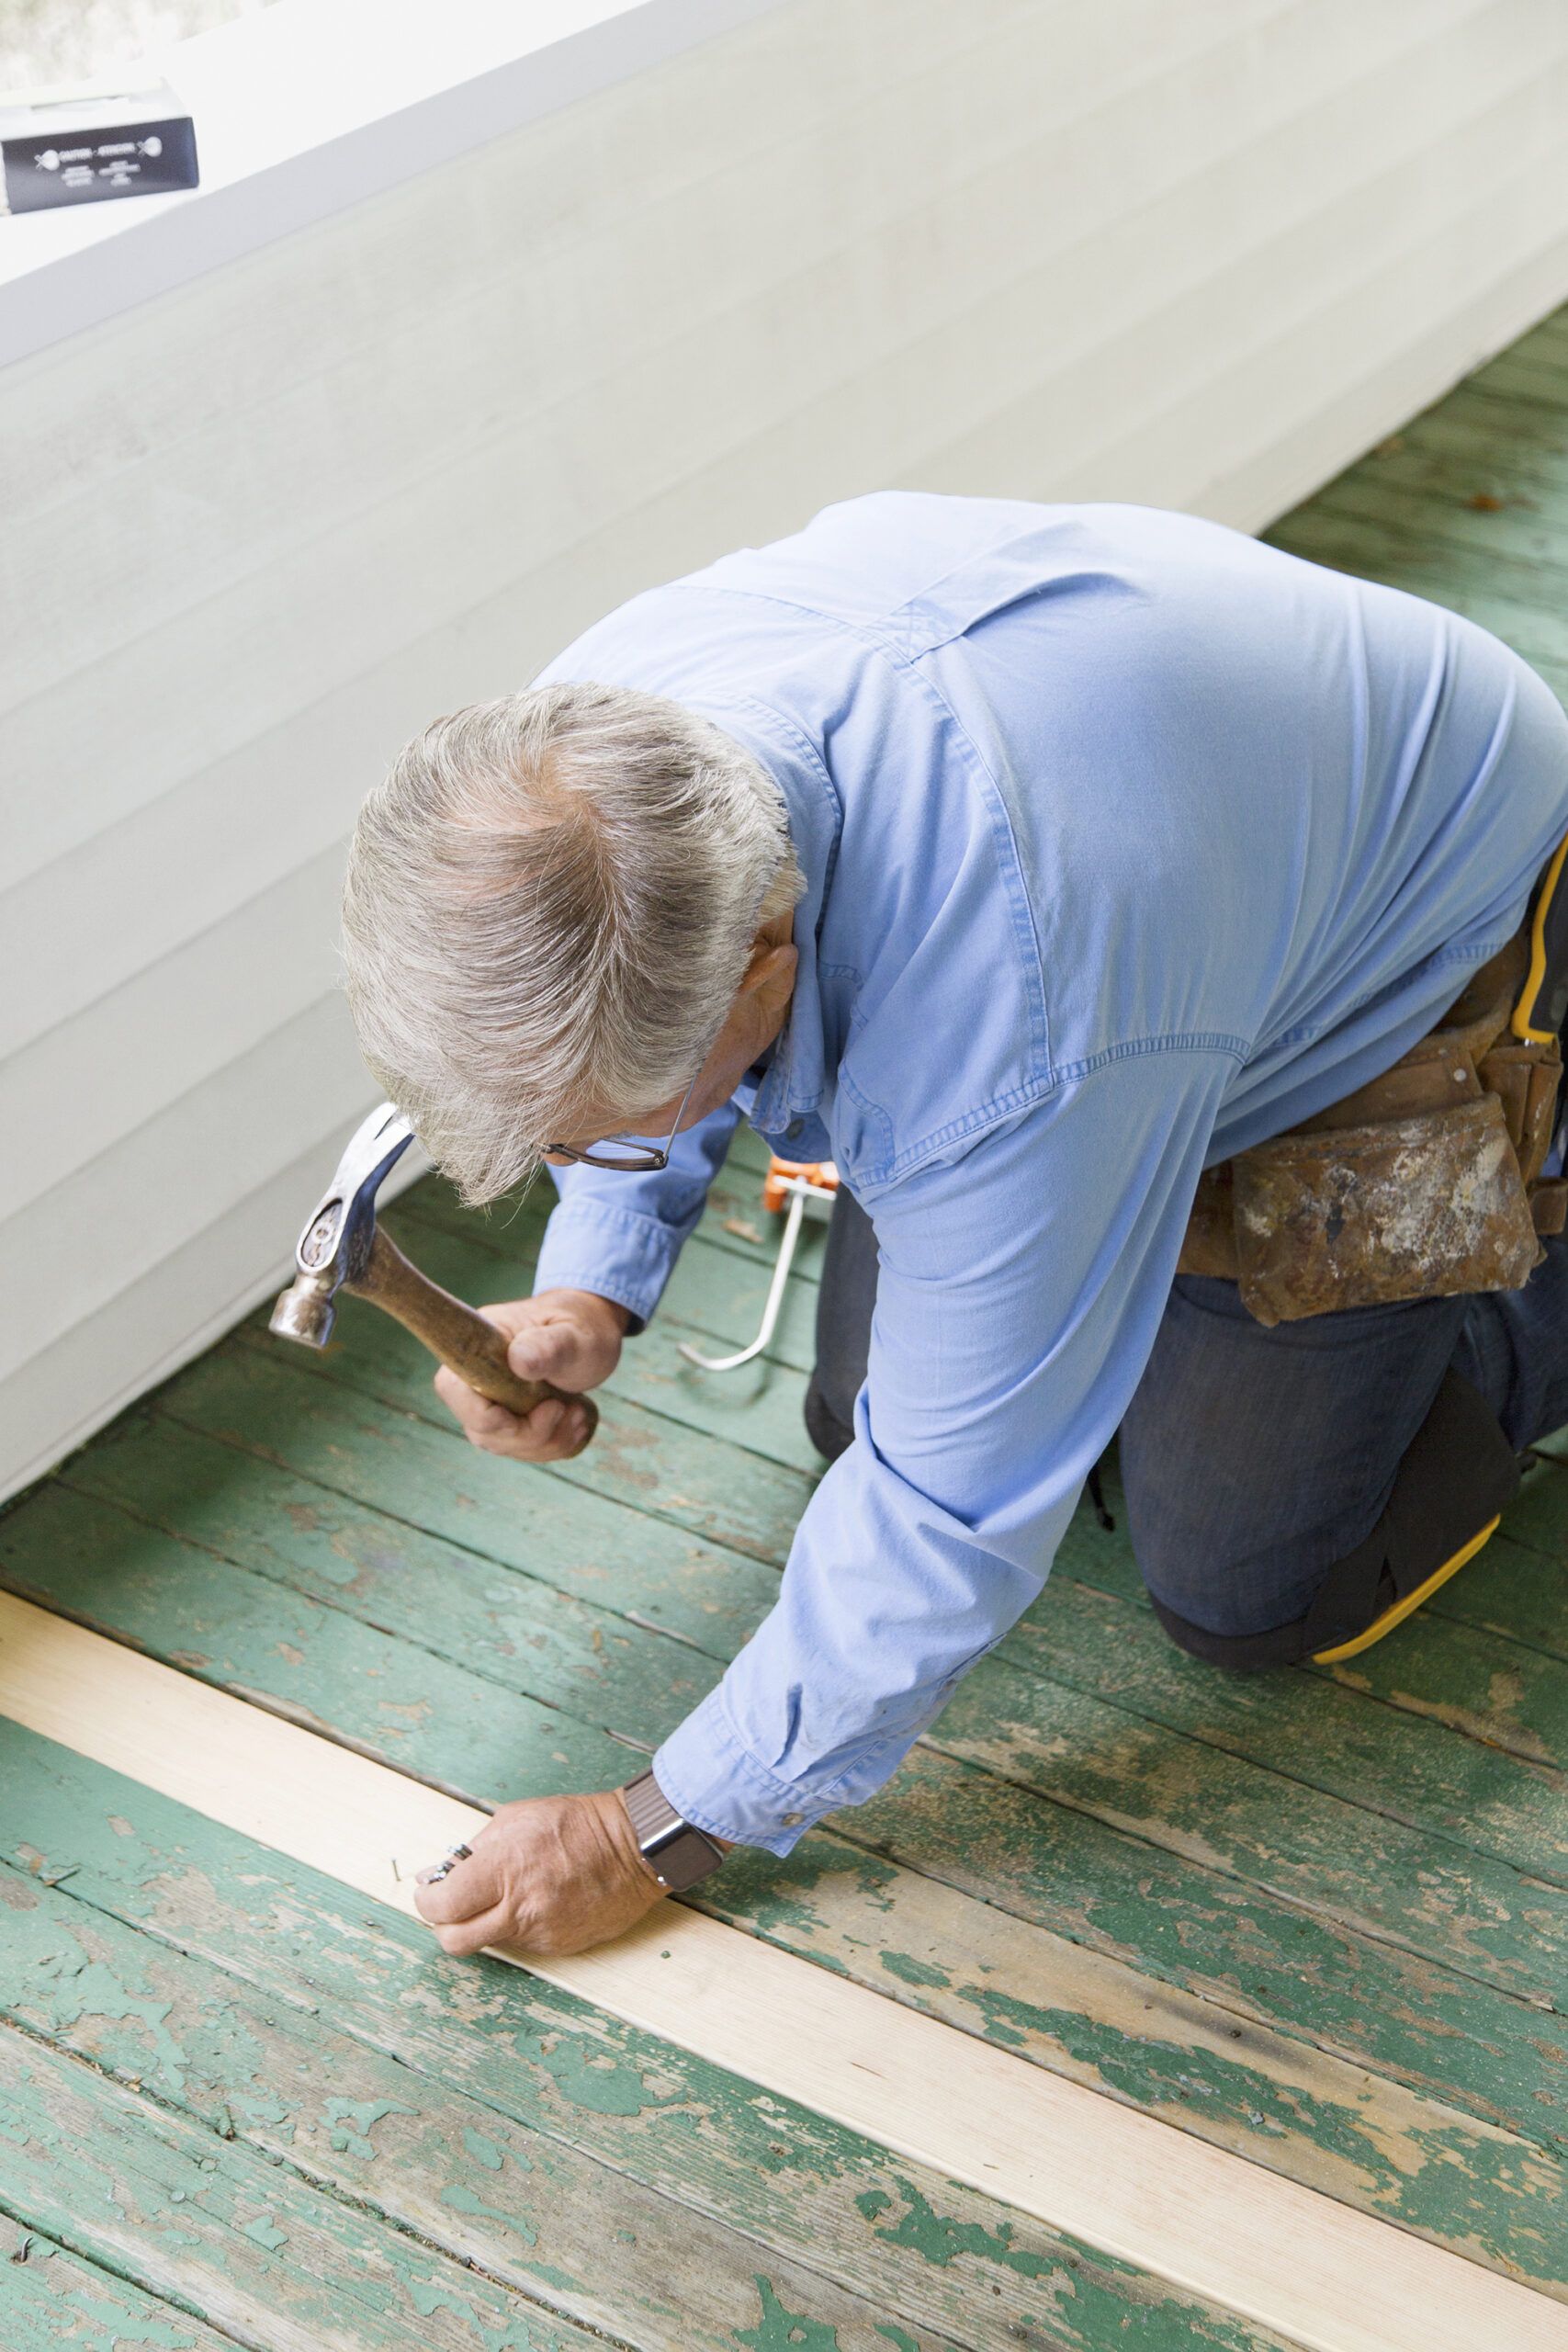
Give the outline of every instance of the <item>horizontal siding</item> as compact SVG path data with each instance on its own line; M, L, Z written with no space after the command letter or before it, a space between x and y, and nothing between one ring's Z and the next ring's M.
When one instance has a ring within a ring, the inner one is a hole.
M168 786L218 714L167 715L154 742L130 725L122 758L69 803L28 791L42 760L97 740L107 709L140 713L161 703L169 672L243 638L276 655L236 680L222 720L231 741L246 739L372 644L401 641L455 606L452 565L473 584L468 605L519 565L547 562L608 511L655 468L667 480L850 373L888 372L909 340L964 316L990 285L1004 288L1072 237L1087 175L1097 210L1179 192L1197 160L1161 130L1169 96L1158 85L1108 98L1099 74L1080 90L1088 122L1064 126L1053 53L1015 34L970 59L982 93L1008 88L1023 120L960 140L953 119L959 60L945 56L914 85L919 107L880 96L832 115L821 134L758 154L732 189L704 175L659 208L595 197L593 226L499 277L453 285L450 250L430 254L423 272L378 255L379 332L322 372L177 438L149 465L88 472L78 492L31 518L14 514L13 618L28 617L28 648L0 630L0 886ZM63 533L74 548L157 545L157 571L128 598L118 564L57 560ZM294 331L286 285L259 305L246 338L257 379ZM450 566L431 577L389 560L405 530L414 544L447 544ZM141 377L160 366L155 321L120 367ZM55 680L75 680L73 738L61 747ZM1102 187L1101 141L1132 167ZM1480 0L1432 0L1474 23ZM985 347L975 347L964 372L984 386ZM356 283L353 254L332 258Z
M294 1230L329 1177L336 1148L355 1107L339 1106L331 1122L286 1166L233 1199L207 1225L192 1223L176 1252L113 1294L98 1315L63 1329L49 1346L0 1383L0 1430L17 1471L13 1483L27 1484L29 1464L53 1461L89 1436L116 1412L205 1348L281 1283L286 1272L278 1236ZM391 1199L428 1167L411 1154L382 1190Z
M0 505L7 514L6 584L0 592L0 1132L17 1138L0 1168L0 1491L29 1476L272 1282L340 1135L373 1096L333 989L332 944L342 842L356 802L400 739L434 712L513 686L611 603L736 544L788 530L825 501L889 482L1021 495L1144 498L1257 527L1568 292L1568 18L1545 0L1198 0L1179 10L1123 0L1090 11L1045 0L790 0L749 26L0 374Z

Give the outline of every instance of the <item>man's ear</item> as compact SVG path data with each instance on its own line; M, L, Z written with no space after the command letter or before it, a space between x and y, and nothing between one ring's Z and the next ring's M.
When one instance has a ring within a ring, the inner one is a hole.
M778 944L761 938L757 941L738 993L757 996L760 1009L773 1012L786 1003L795 984L799 956L793 943Z

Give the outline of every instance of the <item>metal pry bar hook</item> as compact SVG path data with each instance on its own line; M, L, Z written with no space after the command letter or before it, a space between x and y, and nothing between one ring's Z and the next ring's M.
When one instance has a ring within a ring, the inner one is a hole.
M807 1203L811 1197L820 1197L820 1190L799 1177L787 1180L784 1188L790 1195L785 1226L758 1336L750 1345L737 1353L719 1359L709 1358L687 1342L679 1342L679 1352L696 1366L712 1374L735 1370L760 1355L768 1347L775 1329Z

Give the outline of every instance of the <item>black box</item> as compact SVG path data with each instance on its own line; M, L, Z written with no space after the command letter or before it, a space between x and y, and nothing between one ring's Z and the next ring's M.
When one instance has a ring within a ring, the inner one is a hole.
M166 85L116 90L99 84L0 100L0 211L20 212L130 196L191 188L199 183L193 121Z

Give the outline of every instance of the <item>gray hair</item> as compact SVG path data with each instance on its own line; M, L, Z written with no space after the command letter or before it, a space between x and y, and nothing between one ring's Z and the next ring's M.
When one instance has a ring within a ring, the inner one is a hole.
M711 1049L745 970L758 926L792 907L803 890L781 789L751 753L707 720L665 698L600 684L563 684L524 692L442 718L408 744L361 808L351 846L344 904L346 990L365 1061L469 1203L487 1202L531 1175L553 1137L581 1133L585 1116L640 1114L678 1095Z

